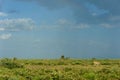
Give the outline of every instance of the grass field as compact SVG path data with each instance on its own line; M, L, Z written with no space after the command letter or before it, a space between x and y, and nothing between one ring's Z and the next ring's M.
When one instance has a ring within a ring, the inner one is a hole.
M52 59L48 60L44 59L20 59L12 58L14 59L3 58L5 59L0 59L0 80L120 80L120 60L118 59L113 60L111 59L100 59L102 60L94 59ZM99 64L94 63L95 60Z

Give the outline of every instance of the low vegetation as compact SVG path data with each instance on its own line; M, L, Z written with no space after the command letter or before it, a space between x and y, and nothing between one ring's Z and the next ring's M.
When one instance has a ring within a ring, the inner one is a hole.
M19 59L15 58L11 59L6 58L4 59L0 59L0 80L120 80L120 60L104 59L105 60L89 59L90 60L84 59L71 59L62 57L61 59L52 59L48 60L38 59Z

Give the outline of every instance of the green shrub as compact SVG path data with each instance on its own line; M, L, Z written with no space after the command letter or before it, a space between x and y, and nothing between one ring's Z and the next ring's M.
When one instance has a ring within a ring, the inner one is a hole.
M95 73L89 72L91 73L85 73L84 76L86 79L91 80L95 80Z
M65 67L64 70L66 72L71 71L73 69L69 67Z
M102 68L100 72L108 74L109 73L111 73L111 70L107 68L103 68L103 70Z
M1 64L0 65L7 68L11 69L16 68L22 68L24 66L18 63L16 63L18 62L11 59L6 58L4 59L1 60Z
M57 65L65 65L65 62L63 61L59 61Z

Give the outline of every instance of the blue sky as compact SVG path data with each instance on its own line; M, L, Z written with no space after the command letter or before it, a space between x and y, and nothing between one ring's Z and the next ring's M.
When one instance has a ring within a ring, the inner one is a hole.
M104 1L98 0L0 0L0 57L8 57L29 58L58 58L62 55L65 55L66 57L79 58L94 58L92 57L101 58L120 58L120 36L119 38L120 30L120 0L102 0Z

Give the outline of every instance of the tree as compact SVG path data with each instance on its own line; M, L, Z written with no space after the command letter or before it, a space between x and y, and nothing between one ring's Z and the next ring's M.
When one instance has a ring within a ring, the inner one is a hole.
M65 59L64 54L63 56L62 54L61 59Z

